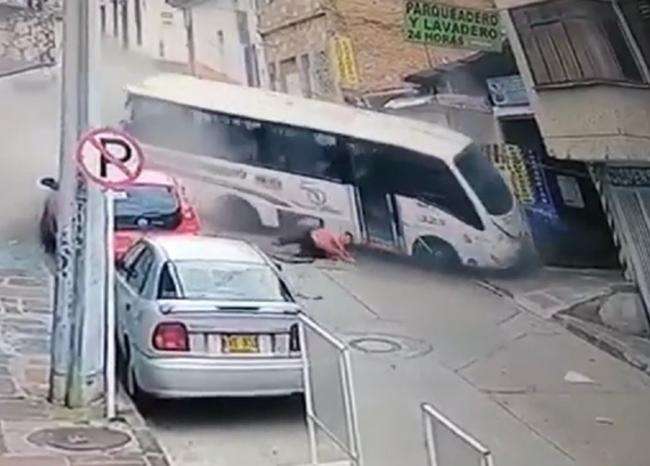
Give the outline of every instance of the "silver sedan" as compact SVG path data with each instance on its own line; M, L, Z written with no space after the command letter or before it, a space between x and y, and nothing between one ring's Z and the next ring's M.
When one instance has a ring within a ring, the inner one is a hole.
M139 402L155 397L166 398L240 396L277 396L303 392L297 316L299 309L277 267L257 248L246 242L232 239L179 236L145 238L134 245L117 265L116 294L118 348L123 364L128 393Z

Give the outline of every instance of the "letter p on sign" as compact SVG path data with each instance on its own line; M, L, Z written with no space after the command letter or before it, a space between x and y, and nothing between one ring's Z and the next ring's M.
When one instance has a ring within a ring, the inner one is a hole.
M137 178L143 170L144 156L141 147L133 138L126 133L109 128L103 128L91 131L80 140L77 148L76 157L77 164L82 172L89 180L106 188L110 188L128 184Z

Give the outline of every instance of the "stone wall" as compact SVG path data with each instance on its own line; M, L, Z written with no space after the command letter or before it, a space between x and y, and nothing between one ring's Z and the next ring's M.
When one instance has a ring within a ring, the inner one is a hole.
M45 66L50 66L56 64L60 39L57 34L61 11L57 8L44 8L39 11L27 9L21 9L13 11L0 18L0 58L8 59L30 63L36 63Z
M471 51L436 47L408 42L405 38L403 27L406 0L276 0L263 7L260 16L260 28L265 44L267 61L272 75L275 67L276 82L281 83L280 63L294 58L298 61L301 55L310 54L312 65L317 63L318 67L311 66L309 70L316 97L338 99L343 94L358 96L375 91L382 91L402 87L404 76L467 56ZM358 70L359 84L354 86L336 85L336 72L330 51L330 39L336 35L350 38ZM488 9L494 7L493 0L445 0L445 4ZM329 67L329 72L324 72L323 63ZM278 85L278 90L285 90L282 85Z

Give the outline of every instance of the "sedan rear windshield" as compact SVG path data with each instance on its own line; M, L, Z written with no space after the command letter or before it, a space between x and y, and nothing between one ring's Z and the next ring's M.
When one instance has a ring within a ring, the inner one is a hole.
M171 186L139 185L129 187L116 195L115 206L115 224L116 230L173 230L178 226L181 220L180 203Z
M178 261L174 263L182 290L183 299L282 302L290 302L290 297L286 288L274 271L267 264L256 264L235 262L197 261Z
M477 146L471 145L456 158L455 162L463 177L464 177L485 207L489 214L497 216L504 215L510 212L513 207L513 198L505 182L488 157L481 153Z

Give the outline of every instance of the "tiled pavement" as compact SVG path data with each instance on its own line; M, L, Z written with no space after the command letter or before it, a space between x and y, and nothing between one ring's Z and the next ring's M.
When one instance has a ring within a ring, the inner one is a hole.
M49 404L47 400L49 365L49 345L52 316L52 279L45 268L14 269L0 268L0 466L160 466L169 464L162 450L130 403L122 398L120 404L120 422L107 423L102 418L101 405L82 410L70 410ZM47 428L75 427L82 428L90 426L105 426L128 434L130 440L122 447L105 450L71 452L30 443L26 438L35 431Z

